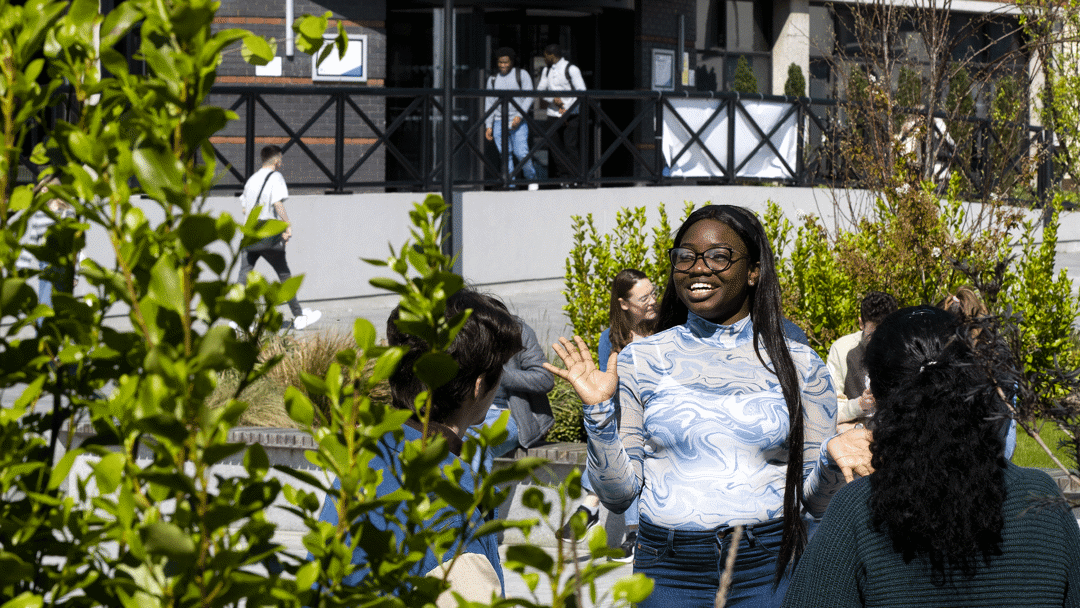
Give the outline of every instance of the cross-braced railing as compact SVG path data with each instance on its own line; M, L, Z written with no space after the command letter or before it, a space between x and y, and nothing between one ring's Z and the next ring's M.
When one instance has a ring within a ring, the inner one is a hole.
M342 193L353 191L431 191L439 189L448 157L442 150L443 129L451 128L451 175L455 188L513 188L535 183L542 187L685 183L780 183L794 185L866 186L865 173L853 160L860 146L885 143L914 150L927 178L944 185L958 176L973 198L1022 186L1044 202L1054 181L1052 138L1042 127L970 117L926 116L924 111L911 109L876 136L860 126L873 117L873 110L836 101L727 93L664 93L653 91L538 91L455 89L451 111L445 111L442 90L323 86L274 87L229 85L215 87L208 102L231 110L239 117L211 138L219 179L216 188L237 190L258 167L259 148L274 143L285 149L289 188ZM529 134L525 148L512 154L511 122L516 115ZM574 100L562 114L541 108L542 102L560 96ZM486 139L488 123L498 120L497 141ZM902 125L917 122L929 127L916 133ZM536 177L526 178L526 163L536 168Z

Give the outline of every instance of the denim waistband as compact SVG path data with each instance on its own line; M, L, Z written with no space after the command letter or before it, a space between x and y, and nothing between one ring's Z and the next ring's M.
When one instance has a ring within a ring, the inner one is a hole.
M718 540L723 540L732 534L738 526L723 526L718 528L702 530L686 530L674 529L656 525L643 520L639 524L639 533L650 536L660 536L675 540L698 541L710 538L714 538ZM782 534L784 521L782 517L768 520L746 524L742 524L744 531L744 537L751 539L759 535Z

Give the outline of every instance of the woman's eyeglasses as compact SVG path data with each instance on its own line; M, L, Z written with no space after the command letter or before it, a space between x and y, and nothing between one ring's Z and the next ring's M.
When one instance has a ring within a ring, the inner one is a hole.
M735 251L727 247L721 247L711 248L700 254L688 248L682 247L676 247L668 250L669 259L674 269L678 271L689 271L700 257L709 269L715 272L721 272L726 270L735 262L749 256L735 257Z

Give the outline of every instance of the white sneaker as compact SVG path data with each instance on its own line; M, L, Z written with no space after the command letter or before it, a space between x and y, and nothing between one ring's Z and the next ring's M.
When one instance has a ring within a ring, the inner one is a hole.
M539 190L539 184L537 183L532 183L528 184L528 190L531 191L535 191Z
M322 311L307 308L303 308L301 316L294 317L293 322L293 329L297 330L301 330L315 323L322 317Z

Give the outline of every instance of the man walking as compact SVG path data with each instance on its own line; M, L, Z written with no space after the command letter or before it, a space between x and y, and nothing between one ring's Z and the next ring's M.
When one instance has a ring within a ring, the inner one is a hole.
M507 160L509 174L513 172L516 158L518 164L522 163L522 173L529 182L536 180L536 171L531 158L523 161L528 153L529 128L522 115L529 110L534 99L530 97L518 97L508 104L507 119L509 152ZM495 51L498 74L491 76L486 89L493 90L534 90L531 75L516 66L516 55L512 48L502 47ZM501 156L503 149L502 131L503 127L502 113L503 105L500 98L488 97L485 102L485 115L495 103L496 107L486 120L486 140L494 142ZM530 183L529 188L535 189L536 183Z
M262 167L249 178L240 200L246 217L257 206L260 223L273 219L290 223L284 204L288 196L287 186L281 171L283 164L283 151L278 145L268 145L261 150ZM265 258L277 274L280 282L284 282L292 276L286 260L285 247L291 236L291 225L280 235L264 239L242 250L239 274L239 283L246 286L248 274L252 271L257 260L261 257ZM300 330L318 321L322 315L321 311L301 308L295 295L288 303L293 316L293 328Z
M548 164L554 175L572 178L577 181L580 170L579 136L580 120L579 107L575 105L576 98L572 97L541 98L541 107L546 108L549 119L566 118L556 131L556 139L561 145L561 149L569 160L569 165L556 154L552 154ZM580 69L564 58L562 48L556 44L551 44L544 48L544 59L547 66L542 73L537 90L563 91L586 90Z

